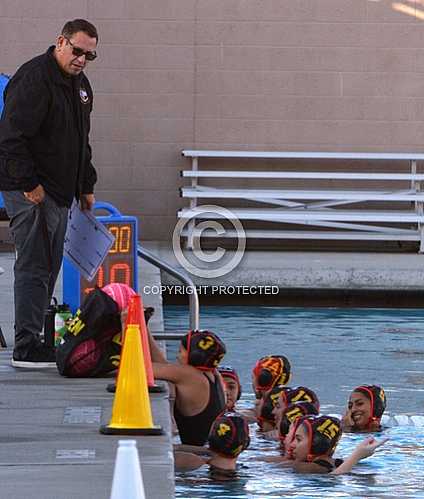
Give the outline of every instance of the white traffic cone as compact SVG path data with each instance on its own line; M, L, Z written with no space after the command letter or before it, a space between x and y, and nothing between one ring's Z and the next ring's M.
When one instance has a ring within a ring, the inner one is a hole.
M110 499L146 499L137 448L135 440L120 440L118 446Z

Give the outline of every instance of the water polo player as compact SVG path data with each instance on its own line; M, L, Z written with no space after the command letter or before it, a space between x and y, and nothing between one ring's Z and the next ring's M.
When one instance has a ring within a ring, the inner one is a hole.
M307 402L313 404L319 414L320 406L319 399L314 391L308 388L303 386L297 387L286 387L281 391L279 399L275 403L274 415L277 429L280 423L281 417L284 410L291 404L299 402Z
M331 416L312 416L308 415L302 417L295 422L295 432L293 440L288 445L288 455L293 461L293 467L297 472L308 473L328 473L332 471L344 461L331 458L342 434L341 423L339 419Z
M235 406L238 400L240 399L242 390L240 380L238 375L235 369L229 366L221 366L217 369L221 375L224 382L224 389L226 397L226 408L229 412L235 410Z
M285 356L279 355L269 355L258 360L252 372L252 379L253 389L257 399L261 399L262 395L277 385L287 385L291 376L291 366L289 361Z
M278 402L280 398L281 394L285 389L284 385L275 385L270 391L266 392L264 396L260 399L258 407L258 411L257 422L260 429L264 432L268 432L272 431L275 427L276 422L275 415L275 409Z
M362 459L371 456L377 448L384 444L388 439L377 440L372 437L367 438L358 444L346 460L338 459L334 459L332 456L340 439L342 432L340 419L330 416L305 416L295 421L294 426L296 427L294 440L290 443L289 452L290 456L293 461L293 468L296 472L305 473L322 473L341 474L350 472L353 466Z
M275 432L270 432L265 436L272 437L279 440L281 453L279 456L261 456L258 460L269 462L283 464L292 457L290 455L286 450L286 443L287 445L293 440L295 432L297 428L296 422L305 415L318 415L318 411L314 405L308 402L299 402L294 404L290 404L283 412L280 418L280 421Z
M212 471L234 471L236 468L237 459L241 452L247 448L250 442L248 422L241 415L235 412L226 412L216 418L211 427L208 438L208 442L210 457L203 456L192 453L176 451L174 455L175 459L175 466L178 471L195 469L205 464L209 465Z
M215 419L211 428L208 439L209 449L216 454L225 458L236 459L240 453L248 447L250 442L249 429L247 422L243 416L234 412L227 412Z
M285 447L285 442L291 442L293 437L294 423L303 416L310 415L318 415L318 411L315 405L309 402L297 402L289 405L282 411L278 426L277 425L279 441L283 450Z
M349 398L347 410L342 421L344 431L358 432L381 431L381 418L385 410L387 401L385 393L383 389L376 385L362 385L354 389Z
M191 331L181 339L180 348L176 363L169 363L149 332L149 339L153 364L153 371L155 378L169 381L175 384L176 392L174 408L174 416L182 444L202 446L208 438L210 427L215 419L225 408L225 397L222 380L216 369L226 352L225 345L217 335L209 331Z

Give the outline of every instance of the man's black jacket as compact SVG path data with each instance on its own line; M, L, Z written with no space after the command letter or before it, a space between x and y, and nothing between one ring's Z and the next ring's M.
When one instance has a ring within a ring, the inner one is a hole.
M82 72L79 76L66 77L61 71L53 55L54 47L50 47L45 54L36 57L20 67L5 89L4 98L5 102L0 124L0 190L19 190L30 192L40 183L49 195L60 205L70 206L74 197L92 192L97 179L95 170L91 162L91 150L88 139L93 96L89 81Z

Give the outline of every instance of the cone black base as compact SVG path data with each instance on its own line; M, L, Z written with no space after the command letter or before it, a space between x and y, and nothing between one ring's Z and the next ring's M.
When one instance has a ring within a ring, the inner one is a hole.
M164 433L163 429L159 426L155 426L152 428L117 428L106 425L101 425L99 432L106 435L143 435L148 436L163 435Z
M111 383L107 385L106 390L107 392L111 393L115 393L116 391L116 383Z

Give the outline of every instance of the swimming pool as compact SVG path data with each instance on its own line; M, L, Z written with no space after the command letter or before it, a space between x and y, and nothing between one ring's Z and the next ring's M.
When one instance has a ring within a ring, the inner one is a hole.
M218 333L225 341L228 350L223 364L230 364L239 371L244 391L240 406L249 406L254 399L250 384L250 370L259 356L271 353L287 355L292 364L292 385L306 385L318 393L323 413L342 413L351 388L364 383L383 385L388 398L387 414L424 414L424 310L360 309L312 309L265 307L203 307L201 313L201 327ZM236 482L215 482L210 479L207 470L178 474L176 480L176 498L271 498L290 497L305 498L356 497L407 498L424 497L424 427L400 426L386 429L384 434L391 437L391 441L374 456L357 467L352 474L339 477L295 475L274 465L254 461L261 448L271 446L252 431L252 446L239 458L242 465ZM165 307L165 327L184 330L187 323L187 310L183 307ZM363 436L345 434L336 455L345 456Z

